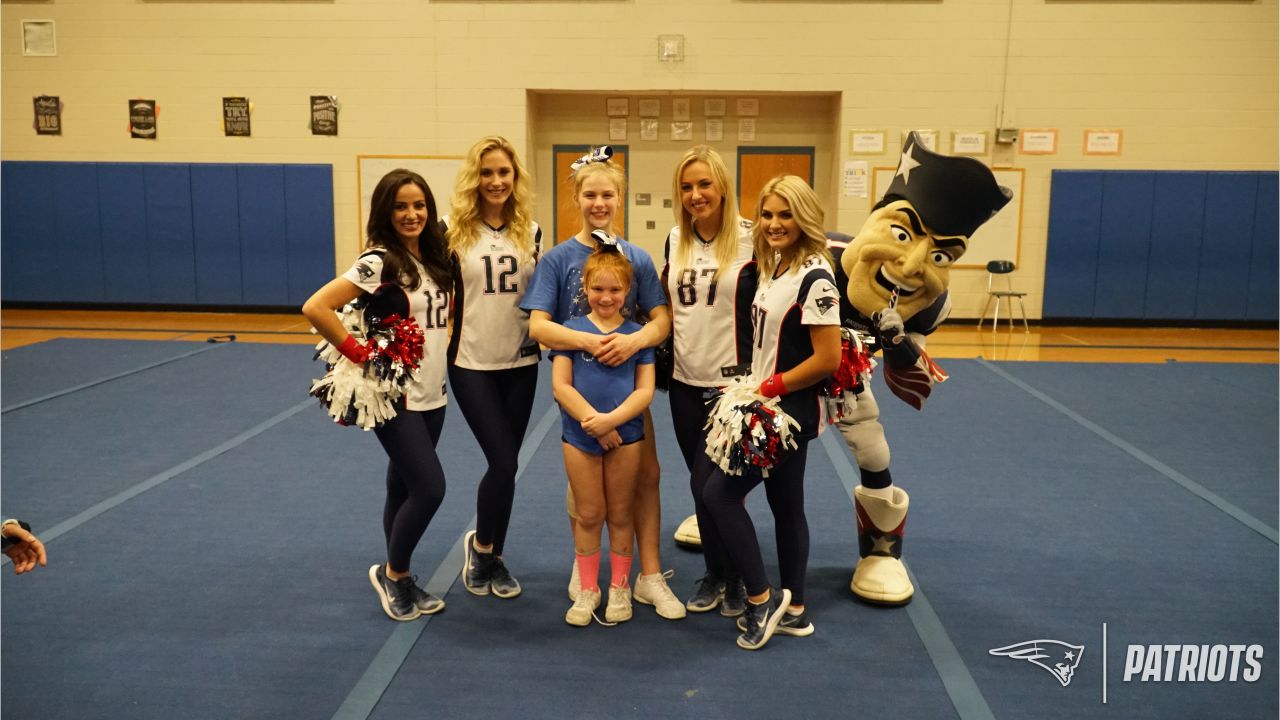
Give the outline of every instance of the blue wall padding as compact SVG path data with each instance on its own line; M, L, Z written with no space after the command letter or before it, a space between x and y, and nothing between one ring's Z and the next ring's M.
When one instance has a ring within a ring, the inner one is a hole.
M195 261L192 228L192 197L189 165L157 164L144 165L150 288L150 301L157 304L192 304L196 302Z
M1081 171L1058 170L1052 173L1044 304L1044 318L1228 321L1273 321L1277 319L1277 172Z
M191 170L192 196L200 199L193 207L193 231L197 304L236 305L243 303L241 272L237 170L233 165L192 165Z
M98 166L103 265L106 290L104 301L115 303L151 303L149 263L148 256L144 169L141 164L106 163ZM6 300L33 300L62 301L61 297L46 296L31 298L9 295L6 287Z
M1103 179L1100 173L1090 172L1057 173L1053 173L1046 265L1053 270L1045 275L1044 317L1092 317L1096 282L1103 187Z
M1280 281L1280 221L1277 214L1280 209L1280 178L1275 174L1266 174L1259 178L1258 195L1254 224L1253 249L1251 258L1247 317L1252 320L1275 320L1280 299L1278 292Z
M1257 198L1257 173L1212 173L1208 179L1205 204L1205 220L1201 246L1196 318L1207 320L1245 318L1247 310L1249 268L1252 252L1254 222Z
M1155 176L1151 173L1112 172L1104 175L1097 277L1094 301L1094 318L1117 318L1142 317L1145 303L1148 253L1151 245L1152 208Z
M57 263L56 245L53 237L54 227L50 219L54 208L53 177L52 168L35 166L7 167L3 177L4 211L3 243L5 250L3 276L4 292L40 293L56 271Z
M290 304L300 306L318 287L315 278L327 278L333 274L334 217L331 210L333 194L331 169L327 166L295 166L285 166L286 236L286 254L289 263L288 282L288 299Z
M1152 211L1151 248L1148 257L1146 298L1144 318L1179 319L1195 317L1196 292L1199 270L1200 241L1204 218L1204 200L1207 178L1203 172L1161 172L1156 175Z
M333 189L331 165L148 163L70 163L11 161L0 164L3 184L3 296L4 301L228 306L296 306L333 276Z
M282 166L240 166L237 171L238 176L241 249L241 272L245 302L254 305L288 305L288 262L286 256L286 236L284 174Z
M56 274L47 276L47 283L60 285L60 289L70 300L80 302L102 302L104 295L104 283L99 219L98 180L95 166L88 163L68 163L53 168L53 184L52 191L55 210L50 216L54 226L54 243L58 258Z

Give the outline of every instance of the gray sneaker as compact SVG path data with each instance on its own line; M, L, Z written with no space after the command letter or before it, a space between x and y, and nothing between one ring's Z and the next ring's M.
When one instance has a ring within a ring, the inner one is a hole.
M476 531L472 530L466 533L464 537L464 565L462 571L462 578L465 589L473 595L482 596L490 594L490 583L492 571L492 554L475 551L474 542Z
M380 564L369 567L368 577L379 598L383 611L392 619L398 621L413 621L421 615L421 611L416 604L413 591L416 587L411 576L393 581L385 574L385 565Z
M708 612L719 606L725 595L725 583L708 574L699 579L695 594L684 604L688 611L697 613Z
M740 578L735 581L727 581L725 588L720 613L723 617L741 617L746 608L747 594L744 581Z
M489 569L490 573L489 584L495 596L506 599L513 598L521 594L522 588L518 581L511 575L500 556L492 556Z
M788 610L775 629L775 634L780 634L801 637L812 635L815 631L815 626L807 618L807 612L803 611L798 614L791 614ZM744 617L738 617L737 624L739 631L745 631L746 621Z
M414 600L414 604L419 610L421 615L429 615L437 613L441 611L445 608L445 602L441 599L427 592L417 585L417 579L414 575L411 590Z

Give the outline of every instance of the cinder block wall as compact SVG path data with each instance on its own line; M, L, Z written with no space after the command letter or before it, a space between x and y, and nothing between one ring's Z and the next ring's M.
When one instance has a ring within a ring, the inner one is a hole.
M7 160L330 163L335 167L335 258L343 267L358 246L356 154L457 155L481 134L504 133L544 172L542 140L575 130L558 102L531 101L570 90L598 95L723 96L731 99L764 91L836 97L811 120L822 175L815 179L833 228L856 233L873 199L840 196L838 178L853 128L885 129L889 140L882 156L858 156L874 166L894 165L904 129L937 129L946 152L952 130L994 130L1000 116L1008 127L1059 129L1059 151L1053 156L1029 156L995 146L984 161L1025 169L1019 281L1031 294L1028 310L1039 316L1045 263L1051 169L1275 169L1277 165L1277 0L1107 3L959 0L914 3L812 2L736 0L642 0L593 2L422 0L204 0L58 0L0 3L2 48L0 157ZM677 150L663 128L651 162L637 164L632 189L652 188L659 206ZM756 145L790 144L800 111L762 101ZM220 97L246 95L253 101L253 138L225 138L220 131ZM155 98L160 107L158 140L142 141L127 137L126 99ZM32 95L60 95L65 104L63 136L38 138L32 129ZM57 57L22 56L22 19L53 19L57 28ZM308 97L334 94L342 104L338 138L309 135ZM953 274L957 316L977 315L985 277L974 269ZM1123 128L1122 156L1084 156L1081 139L1086 128ZM658 61L659 34L684 34L687 58L677 64ZM606 139L602 103L597 118L578 118L586 143ZM632 105L632 158L644 155ZM738 143L730 121L721 147L731 153ZM550 190L540 191L540 208L549 213Z

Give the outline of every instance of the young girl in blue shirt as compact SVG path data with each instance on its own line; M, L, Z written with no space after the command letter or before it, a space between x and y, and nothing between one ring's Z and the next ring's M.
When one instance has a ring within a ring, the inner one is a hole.
M583 350L553 350L553 393L561 408L564 463L575 500L577 521L574 525L574 542L580 589L565 619L570 625L587 626L602 599L598 584L602 531L607 521L610 541L610 584L604 622L613 623L629 620L632 616L630 578L634 533L632 507L645 432L643 413L652 400L654 388L653 348L643 348L618 365L609 366ZM582 267L582 287L591 313L566 320L565 328L601 336L636 333L643 326L621 314L632 282L631 264L615 244L603 242Z

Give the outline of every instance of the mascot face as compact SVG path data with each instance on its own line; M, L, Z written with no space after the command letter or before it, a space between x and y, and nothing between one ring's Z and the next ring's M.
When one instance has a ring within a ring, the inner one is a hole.
M859 312L868 317L889 307L894 289L898 292L896 308L904 320L927 308L948 289L949 267L967 250L968 238L964 236L940 237L922 222L920 215L908 200L896 200L873 212L842 256L842 265L849 279L847 295L851 303Z

